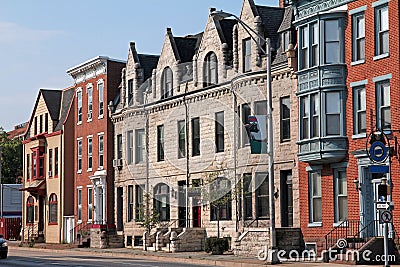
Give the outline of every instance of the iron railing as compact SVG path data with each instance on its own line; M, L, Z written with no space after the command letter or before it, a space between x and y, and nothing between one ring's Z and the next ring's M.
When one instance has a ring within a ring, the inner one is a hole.
M327 252L329 249L334 247L340 239L346 239L346 242L349 237L352 237L359 233L359 230L362 226L359 220L344 220L327 234L325 236L325 240L326 248Z
M77 225L72 229L70 231L71 236L73 236L73 242L74 244L78 243L78 245L81 245L84 240L86 241L89 237L90 239L90 230L92 222L88 222L84 223L80 223Z

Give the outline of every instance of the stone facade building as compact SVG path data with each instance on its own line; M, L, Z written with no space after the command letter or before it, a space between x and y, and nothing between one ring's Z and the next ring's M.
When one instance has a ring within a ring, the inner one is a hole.
M69 112L73 107L74 88L68 88L64 90L40 90L23 140L23 162L24 188L20 189L23 193L23 200L22 241L29 241L55 243L59 243L63 241L71 242L70 231L72 224L71 217L74 213L73 202L65 200L73 199L73 179L68 172L73 168L73 134L74 115Z
M268 158L266 154L251 154L249 138L245 126L249 124L249 115L266 115L266 58L249 34L236 20L227 19L219 20L210 14L203 33L181 37L174 36L168 27L160 56L138 54L134 42L130 46L126 67L122 74L121 90L110 110L115 129L114 147L115 193L117 231L125 236L125 246L140 246L144 244L159 249L170 243L169 248L174 251L202 249L204 236L214 236L229 237L238 254L250 253L249 244L258 236L266 242L269 238ZM297 132L292 130L297 128L296 67L296 59L292 44L297 41L292 26L292 8L258 6L251 0L244 0L240 18L259 34L271 40L273 50L272 63L272 76L275 164L275 201L277 227L299 227L299 194L296 152ZM161 221L156 228L144 235L143 222L155 213ZM263 244L259 243L251 249L259 249Z

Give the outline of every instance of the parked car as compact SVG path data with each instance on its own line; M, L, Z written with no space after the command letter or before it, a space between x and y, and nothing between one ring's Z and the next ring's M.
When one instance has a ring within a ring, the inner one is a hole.
M8 245L6 241L3 237L3 235L0 235L0 258L2 259L6 259L8 255Z

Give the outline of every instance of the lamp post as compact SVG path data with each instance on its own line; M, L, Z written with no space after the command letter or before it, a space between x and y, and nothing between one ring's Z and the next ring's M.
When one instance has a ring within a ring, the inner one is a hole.
M214 11L210 14L215 18L221 20L228 17L233 17L243 28L257 45L258 49L266 55L266 65L267 77L266 81L267 89L267 128L268 147L267 151L268 157L269 192L269 202L270 228L269 226L270 234L270 244L268 254L268 260L272 263L277 263L278 261L276 247L275 217L274 180L274 161L273 138L272 103L271 68L271 46L269 37L266 39L254 30L237 16L233 14L222 11ZM261 45L265 43L267 48L265 49ZM253 35L257 36L258 40L253 36Z

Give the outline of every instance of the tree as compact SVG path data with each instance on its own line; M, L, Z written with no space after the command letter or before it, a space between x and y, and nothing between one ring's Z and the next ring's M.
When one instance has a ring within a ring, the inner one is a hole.
M151 195L147 193L144 195L145 201L145 205L141 205L138 210L139 214L137 221L140 227L144 228L146 230L147 234L145 235L146 239L144 241L145 246L145 250L147 250L147 237L150 233L153 228L157 227L157 226L160 222L160 216L158 212L154 210L155 209L150 210L150 205Z
M22 155L23 151L22 146L22 142L18 138L12 139L14 140L8 138L8 134L4 131L2 127L0 127L0 147L2 151L1 156L1 162L2 166L1 171L2 183L6 183L8 182L15 181L17 177L22 176Z

